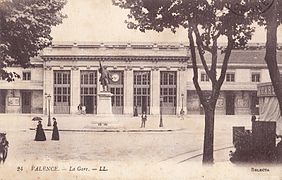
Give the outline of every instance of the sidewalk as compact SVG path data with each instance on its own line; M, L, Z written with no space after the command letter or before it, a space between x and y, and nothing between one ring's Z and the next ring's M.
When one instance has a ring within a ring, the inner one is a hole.
M180 120L177 116L163 116L163 127L159 127L160 120L160 116L148 116L146 123L146 128L140 128L141 122L141 117L134 117L127 115L115 115L111 117L106 117L91 115L74 115L68 116L56 115L57 123L58 121L58 126L60 131L66 131L89 132L161 132L172 131L183 130L185 126L185 122ZM45 130L52 130L53 126L46 126L48 121L48 117L44 116L42 117L43 121L42 121ZM36 128L37 122L32 122L32 123L29 129L33 130ZM52 118L51 121L52 124Z
M159 127L160 119L159 115L149 115L146 124L146 128L140 128L141 122L141 118L127 115L116 115L112 121L113 123L119 125L117 126L112 125L97 127L99 126L91 124L101 118L97 115L56 115L59 131L73 131L71 132L62 132L63 136L73 140L76 137L82 137L89 138L88 142L93 142L92 140L97 136L103 138L96 142L98 146L103 145L104 140L111 141L108 137L121 137L121 139L125 138L127 142L132 139L142 140L138 142L141 149L146 145L143 137L154 139L154 143L168 144L162 142L167 141L174 142L170 145L181 149L174 153L166 153L171 155L159 159L160 164L175 164L184 165L196 162L201 162L202 156L202 148L204 129L204 115L186 115L183 121L175 115L174 116L164 115L163 118L163 127ZM251 126L250 116L231 116L217 115L215 118L215 136L214 142L215 162L229 162L229 151L232 150L232 126L244 126L250 130ZM50 134L53 126L47 126L48 118L49 117L41 115L11 114L0 114L0 132L7 132L10 136L14 136L17 134L21 134L25 136L22 140L34 137L34 131L37 125L38 121L32 121L32 118L36 116L42 117L42 124L44 129ZM116 149L121 149L124 146L116 145L117 138L113 138L116 139L112 143ZM63 147L69 147L68 141L60 141ZM52 143L46 143L49 146L54 148L56 144ZM90 148L89 143L86 143L85 148L86 149ZM86 133L71 133L73 132L88 132ZM91 132L108 132L106 133L93 133ZM131 148L138 152L135 146ZM162 150L155 150L161 154ZM184 145L188 147L185 151ZM25 132L18 133L23 130ZM133 153L131 157L135 157ZM110 133L112 132L119 132L117 133ZM18 144L22 143L20 140ZM52 116L51 117L51 124L52 122ZM98 157L93 157L94 159Z
M163 127L159 127L160 121L160 115L148 115L145 128L140 128L141 122L141 118L128 115L115 115L109 119L104 119L106 118L101 116L95 115L65 115L57 114L56 116L52 115L51 118L51 126L47 127L48 120L48 116L40 114L0 114L0 130L34 130L38 122L36 121L32 121L32 117L38 116L42 118L42 124L44 129L48 130L52 130L52 117L56 117L58 125L59 131L69 131L102 132L153 132L176 131L184 130L189 132L202 133L204 125L204 115L188 115L184 116L184 120L182 120L176 115L163 115ZM232 128L232 126L246 126L247 129L251 127L250 115L237 115L233 116L219 115L215 116L215 130L220 132L228 130L229 132ZM107 122L107 125L98 126L97 124L92 124L98 122L102 117L102 122Z

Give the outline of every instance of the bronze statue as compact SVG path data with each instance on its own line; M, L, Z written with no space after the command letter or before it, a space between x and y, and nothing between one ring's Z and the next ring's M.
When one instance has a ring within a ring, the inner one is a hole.
M111 77L110 73L107 69L107 68L102 66L100 61L100 65L99 72L101 75L99 79L100 82L102 86L104 92L105 91L109 91L109 87L108 87Z

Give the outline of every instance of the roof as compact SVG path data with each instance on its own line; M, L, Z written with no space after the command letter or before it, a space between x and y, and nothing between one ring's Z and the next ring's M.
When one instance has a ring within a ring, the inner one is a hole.
M241 50L235 49L231 51L231 53L229 61L229 65L247 67L247 66L251 66L256 67L254 66L262 67L266 67L266 64L264 60L265 56L265 49L258 49L252 50L248 49L244 50L240 49ZM221 50L218 50L218 66L221 66L224 58L224 54L221 54ZM277 50L277 58L278 64L282 65L282 50ZM212 64L211 63L211 54L209 53L205 53L205 58L208 65ZM201 62L201 60L198 51L196 51L196 58L198 65L202 65ZM191 62L189 62L190 66L192 65Z
M145 43L141 42L137 43L127 43L105 42L100 43L94 42L55 42L51 47L45 48L42 53L41 57L45 58L50 57L56 58L57 57L117 57L125 58L126 57L166 57L164 58L177 57L186 58L190 61L189 63L191 66L191 62L189 59L190 55L189 46L183 43ZM262 43L257 43L255 44L251 44L244 49L236 49L232 50L229 62L230 65L241 65L252 66L257 65L262 66L266 66L264 59L265 55L265 49ZM277 55L277 59L278 63L282 65L282 47L278 45ZM218 56L218 66L223 62L224 54L221 54L221 50L223 46L219 45ZM211 53L205 53L206 60L209 65L211 61ZM197 61L200 66L200 58L197 50Z
M161 44L153 43L61 43L57 44L55 43L50 47L44 49L42 57L71 56L77 57L78 56L97 56L128 57L132 56L139 57L149 56L154 57L158 56L167 57L187 57L188 55L187 46L183 44L179 43L159 43Z

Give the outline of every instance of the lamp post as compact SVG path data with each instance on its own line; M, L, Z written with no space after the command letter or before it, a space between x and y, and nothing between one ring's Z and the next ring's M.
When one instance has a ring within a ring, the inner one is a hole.
M51 122L50 111L50 105L51 95L49 94L47 95L48 105L48 122L47 126L51 126Z
M183 106L184 94L182 92L181 96L182 100L182 105L181 112L183 112Z
M47 93L43 94L45 95L45 108L44 115L47 115Z
M160 122L159 127L163 127L163 123L162 114L162 109L163 97L160 97Z

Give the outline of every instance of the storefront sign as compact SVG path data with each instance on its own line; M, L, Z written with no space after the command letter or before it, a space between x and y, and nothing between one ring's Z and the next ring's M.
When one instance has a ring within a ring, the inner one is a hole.
M8 97L8 106L20 106L20 97Z
M274 90L274 89L271 83L269 83L267 84L259 85L258 87L258 91L257 95L260 97L269 96L276 96Z

